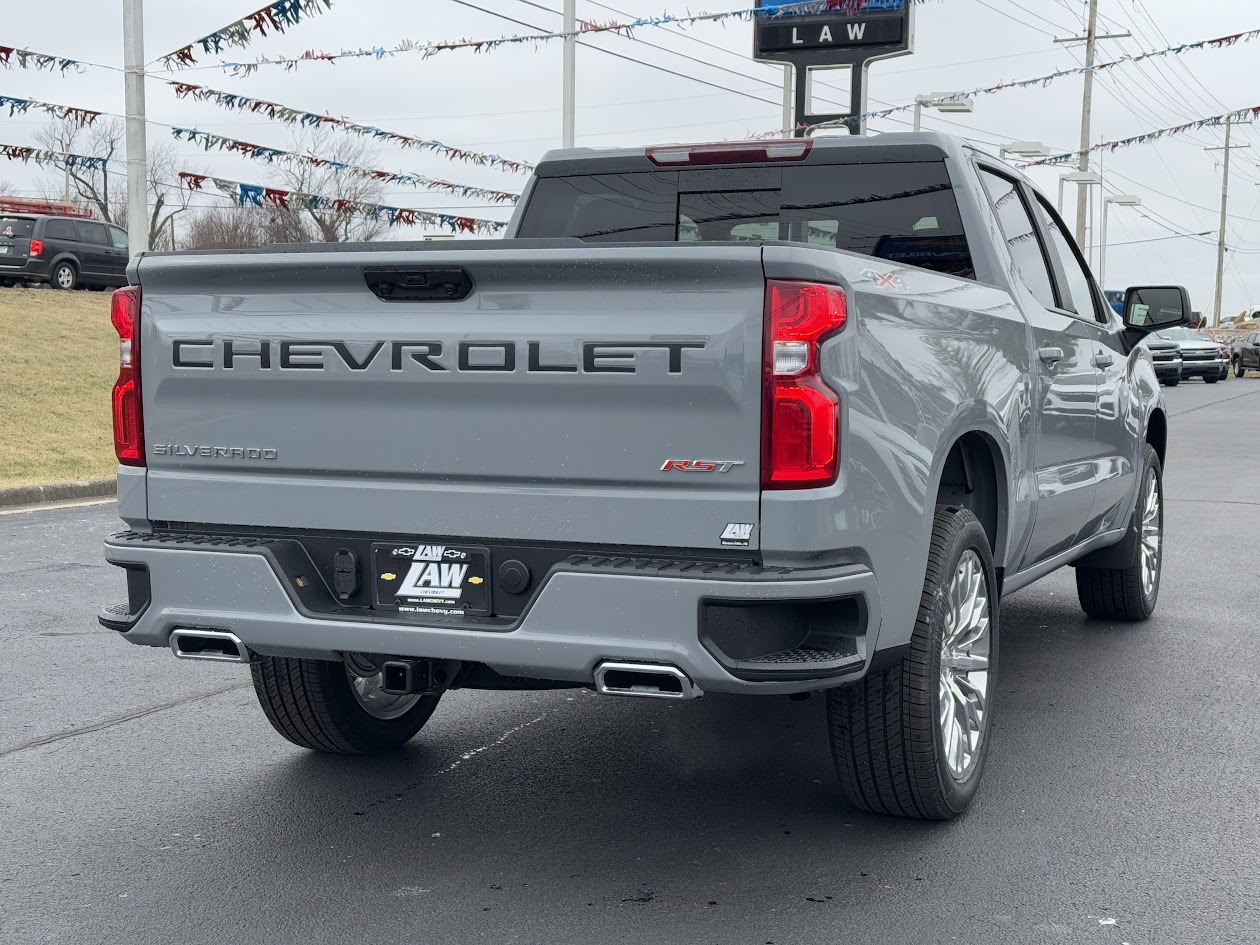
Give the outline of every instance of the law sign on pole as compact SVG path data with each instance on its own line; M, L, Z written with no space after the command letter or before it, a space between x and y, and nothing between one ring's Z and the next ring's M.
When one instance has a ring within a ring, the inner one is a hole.
M797 136L804 135L806 127L820 122L853 118L846 126L852 134L863 134L865 123L858 118L867 111L867 70L871 62L913 52L913 0L815 0L803 3L783 3L776 0L757 0L758 13L754 20L754 60L787 63L795 68L794 120ZM841 112L815 112L811 106L815 74L832 70L848 70L849 110Z

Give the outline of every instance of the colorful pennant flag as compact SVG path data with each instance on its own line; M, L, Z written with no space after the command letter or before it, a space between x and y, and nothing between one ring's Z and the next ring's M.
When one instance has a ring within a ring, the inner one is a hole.
M447 229L452 232L491 236L497 234L507 226L503 222L421 210L388 206L272 188L210 176L181 171L178 177L191 190L202 191L207 180L241 207L274 207L290 210L323 210L343 214L353 214L386 221L390 225L420 225Z
M435 140L418 138L359 124L343 118L296 109L277 103L172 80L166 80L174 89L177 97L212 103L229 110L248 111L286 124L313 127L328 125L355 135L386 141L407 148L433 152L449 159L485 166L490 166L514 173L528 173L534 166L526 162L507 159L500 156L447 145Z
M1221 115L1217 115L1123 139L1099 143L1084 151L1069 152L1026 163L1022 167L1071 164L1078 162L1082 154L1105 150L1112 151L1136 145L1149 143L1160 139L1206 128L1230 124L1250 123L1260 116L1260 105Z
M33 70L59 71L64 75L67 70L73 69L77 72L85 72L85 64L72 59L50 55L29 50L0 45L0 65L9 70L15 65L19 68Z
M247 47L253 40L254 35L265 36L269 32L282 33L302 20L322 13L331 7L332 0L277 0L246 16L162 57L161 61L168 70L188 66L197 62L194 46L199 46L205 54L220 53L224 47Z
M109 159L102 157L88 156L23 146L0 144L0 157L25 163L34 163L40 166L54 166L72 169L93 170L105 170Z
M31 108L49 114L56 118L68 119L74 122L80 127L91 125L102 113L86 109L49 103L36 100L16 98L0 95L0 109L8 108L10 117L20 114L26 114Z
M931 0L801 0L801 2L775 3L733 11L709 12L678 16L670 14L607 22L580 21L573 34L560 31L477 40L462 40L436 43L405 40L391 47L348 49L335 53L310 50L297 57L260 57L250 62L221 62L220 66L235 75L249 75L264 65L280 65L291 71L303 62L318 61L330 62L348 58L370 58L381 59L401 54L417 54L426 59L439 53L462 49L470 49L481 52L512 44L545 42L574 35L614 32L630 37L634 29L672 25L683 26L704 22L721 22L731 20L773 19L792 16L834 13L850 15L868 12L902 10L907 4L920 5Z
M1127 55L1118 59L1089 66L1079 66L1032 78L998 83L988 86L954 92L942 98L964 98L1014 89L1038 86L1044 87L1061 78L1083 74L1092 70L1100 72L1119 66L1206 48L1226 48L1241 42L1248 42L1260 35L1260 28L1222 37L1181 44L1136 55ZM907 103L872 111L859 116L851 116L807 126L811 129L851 126L863 121L881 119L896 114L914 110L915 103Z
M303 163L316 167L330 167L336 172L396 185L411 186L427 190L443 192L466 198L483 199L496 203L514 203L520 198L517 193L460 184L415 174L390 172L357 166L312 155L274 149L193 129L172 127L172 135L177 139L200 144L207 151L214 149L239 153L251 158L271 163L277 159L292 163Z

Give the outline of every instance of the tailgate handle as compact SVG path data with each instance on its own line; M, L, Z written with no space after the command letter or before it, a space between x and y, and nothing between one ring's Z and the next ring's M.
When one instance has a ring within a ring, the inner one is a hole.
M364 278L369 289L380 299L387 302L431 301L458 301L467 297L472 291L473 285L471 277L463 268L444 267L440 268L388 268L364 270Z

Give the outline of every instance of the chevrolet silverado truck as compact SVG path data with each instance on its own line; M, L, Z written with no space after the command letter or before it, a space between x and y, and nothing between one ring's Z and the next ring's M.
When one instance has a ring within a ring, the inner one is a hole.
M1185 321L1191 309L1184 288L1128 289L1123 319L1111 310L1052 204L1015 170L955 139L919 134L549 152L526 187L504 241L294 246L138 256L112 306L122 363L113 397L120 514L129 530L108 538L105 557L126 571L127 599L99 616L130 643L169 648L178 658L248 663L261 708L280 735L310 750L364 754L401 747L428 721L445 690L584 687L613 696L687 701L706 693L783 696L825 691L827 727L841 788L855 806L888 814L944 820L966 809L982 777L1000 684L1000 599L1071 564L1084 611L1102 620L1142 621L1155 609L1160 586L1167 417L1144 335Z

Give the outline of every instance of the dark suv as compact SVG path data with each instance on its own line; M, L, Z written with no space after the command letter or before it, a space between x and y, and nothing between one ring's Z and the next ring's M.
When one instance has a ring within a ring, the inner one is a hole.
M127 233L120 227L88 219L50 215L0 213L0 286L25 282L46 282L56 289L72 289L78 286L120 287L126 284L125 270L129 259Z

